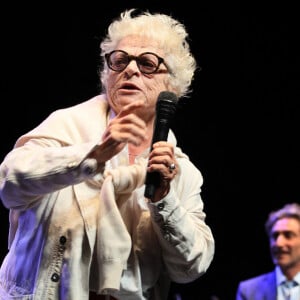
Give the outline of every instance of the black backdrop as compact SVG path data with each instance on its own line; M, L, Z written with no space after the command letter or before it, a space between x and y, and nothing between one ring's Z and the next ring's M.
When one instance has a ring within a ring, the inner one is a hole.
M269 256L268 243L264 231L264 223L269 211L275 209L288 202L299 202L299 148L298 144L299 112L297 103L299 99L299 73L298 20L295 7L285 4L264 5L253 2L241 5L224 3L175 4L170 1L155 1L141 5L142 1L114 2L104 4L73 4L65 7L44 3L42 7L16 4L2 9L1 15L1 141L0 150L1 160L12 147L17 137L33 128L55 109L75 104L92 97L99 92L97 69L99 64L99 42L112 18L116 17L123 9L135 7L171 14L185 24L190 34L191 49L203 71L197 72L193 84L193 98L181 101L172 127L177 135L179 144L203 174L204 180L202 195L207 215L207 222L213 230L216 241L216 252L214 260L207 273L193 283L183 285L173 284L170 298L175 299L175 293L180 294L182 299L208 299L229 300L234 299L235 291L239 280L271 270L272 264ZM7 251L8 211L1 206L1 259Z

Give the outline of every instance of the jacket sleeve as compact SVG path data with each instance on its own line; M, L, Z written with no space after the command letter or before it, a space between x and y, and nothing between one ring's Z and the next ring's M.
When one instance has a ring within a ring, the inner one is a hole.
M96 168L96 160L85 160L87 155L99 142L106 124L107 103L96 98L69 108L58 110L52 113L40 124L34 129L20 137L16 142L14 149L7 154L0 166L0 197L5 207L10 208L26 209L48 193L54 192L67 186L79 183L86 179L95 175L93 172Z
M244 296L243 289L243 284L241 281L238 285L238 287L236 293L236 299L234 300L246 300L248 299Z
M13 149L4 159L0 167L0 197L5 207L9 209L12 208L25 209L31 206L44 195L58 190L70 185L76 184L93 175L97 167L97 162L93 160L85 160L85 156L93 147L94 143L86 143L78 145L73 145L65 146L56 140L43 138L28 140L24 145Z
M152 219L153 226L162 248L162 255L169 274L172 280L179 283L186 283L194 280L204 273L205 273L212 261L214 254L215 245L213 236L210 228L205 222L206 213L203 210L203 202L200 195L203 179L199 170L186 158L177 158L180 168L176 181L172 181L170 192L165 198L158 202L154 203L149 203Z

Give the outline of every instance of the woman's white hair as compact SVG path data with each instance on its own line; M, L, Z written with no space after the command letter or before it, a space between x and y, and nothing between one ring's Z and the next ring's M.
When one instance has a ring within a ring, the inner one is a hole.
M105 92L108 70L108 68L104 60L104 55L116 49L116 47L120 40L129 35L139 35L151 38L158 42L158 44L165 54L164 59L170 71L166 83L178 97L186 97L191 92L190 87L197 67L195 59L191 53L189 43L187 42L188 34L183 24L169 16L164 14L158 13L143 12L135 16L132 15L137 9L130 9L121 13L119 18L113 21L108 28L107 34L100 45L103 64L103 68L100 72L100 76L102 88Z

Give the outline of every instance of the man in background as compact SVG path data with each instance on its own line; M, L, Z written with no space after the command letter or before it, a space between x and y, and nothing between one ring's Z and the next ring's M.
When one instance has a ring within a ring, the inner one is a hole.
M271 212L265 224L265 228L269 238L270 253L275 267L273 271L240 282L237 289L236 300L300 300L300 205L296 203L291 203L284 206L279 210Z

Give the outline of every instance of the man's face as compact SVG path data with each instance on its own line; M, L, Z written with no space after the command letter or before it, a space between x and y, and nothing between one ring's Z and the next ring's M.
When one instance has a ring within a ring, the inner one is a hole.
M280 266L282 270L290 269L291 268L296 269L300 271L300 223L297 219L289 217L284 218L280 219L273 225L270 237L270 246L271 254L274 264Z

